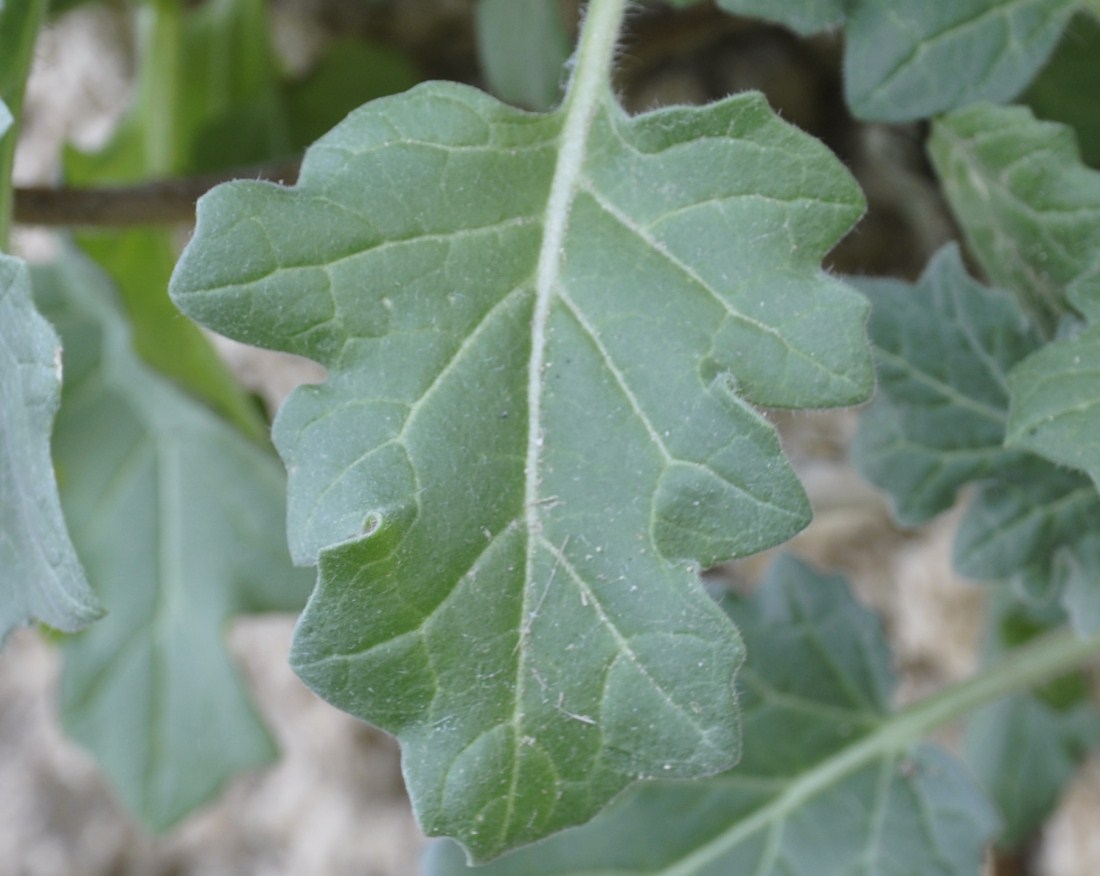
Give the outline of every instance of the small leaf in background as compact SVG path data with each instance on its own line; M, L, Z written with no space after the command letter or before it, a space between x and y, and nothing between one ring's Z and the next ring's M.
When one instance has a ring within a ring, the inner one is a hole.
M1022 454L1003 448L1008 403L1007 376L1010 368L1038 347L1042 340L1007 294L983 287L967 275L956 245L949 245L934 256L917 285L889 279L853 279L853 283L873 302L869 331L875 351L879 383L877 399L863 414L851 454L861 473L891 495L899 522L916 526L950 507L963 484L991 477Z
M1076 562L1085 562L1090 555L1081 552L1081 546L1100 519L1100 499L1093 484L1081 475L1058 468L1036 456L1031 456L1013 465L1007 465L982 487L972 501L956 535L955 564L961 573L979 580L1011 579L1026 594L1039 599L1046 599L1062 593L1068 568L1065 563L1070 557L1079 555ZM1094 577L1093 587L1099 587L1100 577Z
M756 17L781 24L805 37L842 24L848 7L852 5L852 0L716 0L718 7L735 14L751 17Z
M1072 564L1090 562L1082 543L1100 516L1100 497L1090 481L1019 449L1003 447L1009 400L1009 373L1039 346L1041 339L1010 295L981 286L966 274L956 246L950 245L934 257L923 277L914 285L894 280L863 279L852 281L873 301L870 333L880 374L879 395L863 414L852 450L853 462L862 474L890 495L902 523L919 524L949 507L963 485L980 483L955 540L955 563L960 572L980 580L1009 579L1037 599L1061 595Z
M1039 118L1068 125L1074 129L1085 163L1100 169L1100 66L1096 62L1100 49L1100 22L1094 13L1080 13L1071 20L1056 51L1022 98Z
M950 204L965 233L968 244L993 284L1015 293L1049 338L1063 315L1075 308L1086 315L1100 313L1100 173L1082 165L1071 128L1035 119L1027 108L980 105L935 120L928 150Z
M726 605L744 636L749 657L738 682L744 725L742 763L724 775L691 783L658 782L640 786L592 822L482 867L468 867L457 845L443 841L429 848L425 869L428 876L528 874L532 876L569 876L580 873L628 873L637 876L752 873L756 876L816 876L857 872L952 876L972 876L979 871L985 844L996 831L996 817L960 762L934 746L914 743L900 730L891 738L897 718L889 712L892 693L891 657L878 620L852 598L842 578L821 576L787 556L776 561L758 592L745 602L727 598Z
M736 633L699 586L697 568L785 540L807 522L810 509L772 429L748 402L788 407L849 404L866 397L872 377L863 335L866 303L819 267L821 257L863 211L858 188L824 147L777 119L759 95L740 95L705 108L676 108L628 119L601 90L579 147L567 110L542 117L514 110L470 88L436 83L366 106L311 148L295 189L245 182L222 187L202 199L196 233L173 275L172 295L185 313L240 340L310 356L328 368L328 383L296 392L280 412L274 436L290 472L290 542L299 562L320 562L321 579L297 630L293 659L298 674L330 701L398 735L407 783L424 830L458 837L480 859L584 820L639 776L702 776L729 767L737 757L737 726L731 679L742 653Z
M1095 325L1075 337L1047 345L1014 369L1009 380L1012 401L1006 439L1009 445L1029 449L1055 462L1085 471L1100 488L1100 325Z
M851 5L845 30L845 92L848 103L856 116L876 121L897 122L923 118L979 101L1007 101L1025 89L1056 45L1068 19L1077 6L1077 0L953 0L947 3L924 0L857 0Z
M929 149L949 199L983 268L995 282L1015 292L1049 333L1073 309L1094 325L1044 347L1013 369L1008 382L1011 400L1006 439L1008 446L1028 449L1053 461L1085 471L1100 485L1100 325L1094 324L1100 317L1100 173L1082 164L1071 129L1059 124L1036 121L1027 109L981 106L946 116L935 123Z
M0 254L0 645L15 626L36 620L61 630L75 631L101 616L103 612L88 585L67 531L60 504L50 451L51 433L60 398L61 376L60 346L56 333L34 308L31 298L31 285L26 266L19 259Z
M548 110L560 101L564 80L564 65L571 52L571 41L565 29L560 1L556 0L478 0L475 10L475 19L478 53L482 71L490 91L507 103L531 110Z
M284 539L284 479L274 458L147 368L133 351L126 323L114 304L111 284L86 261L69 255L62 263L34 271L35 295L58 327L65 344L66 383L56 429L55 454L63 478L61 498L90 581L111 613L101 624L64 642L65 660L61 686L61 717L72 736L94 753L128 805L153 829L169 826L212 795L234 772L263 763L274 755L272 743L249 703L223 640L231 617L240 612L299 609L304 602L313 576L291 566Z
M1083 672L1074 672L1055 679L1032 692L1010 696L979 709L967 720L963 749L965 759L1001 814L1002 830L996 841L1003 848L1017 848L1027 840L1055 810L1066 785L1086 756L1100 744L1100 714L1090 695L1088 682ZM1004 591L994 591L986 607L988 630L983 662L993 665L1008 652L1061 625L1065 614L1055 607L1037 607L1009 598Z

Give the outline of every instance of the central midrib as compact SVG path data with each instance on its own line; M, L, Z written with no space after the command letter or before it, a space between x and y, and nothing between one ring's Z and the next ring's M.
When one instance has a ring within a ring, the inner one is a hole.
M528 615L534 585L535 559L541 528L540 459L543 446L543 373L547 364L548 325L555 293L559 280L569 215L579 185L593 122L608 91L610 66L625 7L625 0L594 0L589 5L575 59L574 73L565 94L558 153L543 220L543 234L535 274L535 298L531 327L531 351L528 369L528 425L525 464L524 518L527 531L524 588L519 621L517 669L513 723L515 754L506 813L502 827L504 844L511 829L518 786L521 731L526 674Z

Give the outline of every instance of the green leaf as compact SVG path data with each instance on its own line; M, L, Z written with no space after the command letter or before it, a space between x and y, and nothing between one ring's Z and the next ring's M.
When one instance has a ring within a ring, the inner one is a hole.
M1062 316L1074 308L1087 315L1100 313L1100 173L1082 166L1071 130L1059 124L1037 121L1026 108L981 105L949 115L934 122L929 152L953 210L966 234L967 240L992 283L1015 293L1049 337Z
M270 760L274 747L248 701L223 639L233 614L263 610L295 611L304 601L312 575L291 566L283 538L283 478L275 459L144 366L135 354L108 281L88 263L71 257L34 273L36 295L62 334L67 378L56 429L55 452L62 479L62 501L87 573L111 613L102 623L66 642L61 688L62 719L72 736L94 753L126 802L153 828L165 828L207 799L234 772Z
M737 768L716 778L688 783L661 782L642 785L593 822L483 867L467 867L456 845L441 842L429 850L428 876L528 874L535 876L591 874L755 874L759 876L813 876L856 872L971 876L978 871L985 843L996 829L996 818L959 763L936 747L914 743L902 716L891 716L891 658L877 619L854 601L842 579L819 575L786 556L775 564L755 597L728 607L745 637L749 660L738 677L744 724L744 759Z
M1005 579L1014 581L1027 593L1039 598L1047 598L1060 594L1066 582L1066 553L1086 560L1088 554L1081 554L1083 540L1087 538L1100 511L1100 498L1090 482L1076 473L1064 471L1036 457L1031 457L1014 465L1006 465L991 482L984 486L972 502L956 536L955 563L960 572L973 578L989 580Z
M292 660L304 679L330 701L400 736L408 787L425 831L457 836L481 859L587 818L639 776L704 776L737 759L736 709L730 680L742 653L736 633L699 587L697 568L785 540L807 522L810 508L770 426L748 403L793 406L849 404L866 396L872 375L862 337L866 303L818 267L823 254L863 211L856 186L826 149L776 118L760 95L740 95L706 108L676 108L628 119L612 101L603 67L585 63L585 37L564 109L543 117L519 112L467 87L436 83L364 107L309 150L297 188L235 182L203 198L195 236L177 267L171 292L183 311L225 334L315 358L330 371L327 384L297 391L276 420L275 439L289 469L291 549L300 561L321 561L320 582L299 625ZM604 3L591 8L585 30L612 52Z
M929 2L925 0L854 0L849 11L845 34L844 78L846 98L855 115L876 121L897 122L922 118L979 101L1004 102L1022 91L1052 52L1078 0L954 0L950 2Z
M50 434L59 403L61 376L60 347L56 333L32 306L30 282L26 266L18 259L0 254L0 645L16 625L36 620L65 631L75 631L103 614L87 583L67 531L61 509L50 452Z
M847 7L852 4L850 0L717 0L717 5L730 13L759 18L779 23L802 35L807 36L840 25L844 20Z
M1024 451L1003 446L1008 411L1010 370L1040 345L1039 337L1009 295L977 285L966 273L955 245L937 253L923 277L914 286L889 279L855 281L872 302L870 333L880 373L879 395L863 414L852 451L855 467L892 497L900 521L910 525L920 523L951 506L959 489L972 482L981 483L955 538L955 564L962 573L980 580L1009 579L1035 597L1049 598L1062 593L1073 565L1090 562L1084 543L1100 509L1100 498L1090 482Z
M475 9L475 18L478 52L483 74L491 91L506 102L532 110L546 110L557 104L562 94L563 68L571 52L571 45L562 18L562 8L558 0L479 0Z
M1008 697L976 711L967 723L964 741L964 756L980 784L986 788L1001 814L1002 830L997 843L1006 848L1019 847L1053 813L1066 785L1090 749L1100 743L1100 714L1091 700L1088 682L1083 672L1077 671L1056 678L1037 691ZM1035 607L1005 598L1005 594L994 592L986 610L989 628L984 657L985 665L995 664L1012 650L1064 624L1065 614L1054 607Z
M1056 51L1022 98L1040 118L1069 125L1075 130L1084 160L1093 167L1100 167L1100 66L1095 62L1100 48L1100 23L1095 14L1081 12L1071 20Z
M1012 446L1029 449L1055 462L1085 471L1100 488L1100 326L1094 326L1072 338L1047 345L1015 368L1009 378L1009 387L1012 399L1006 442Z
M1008 402L1007 373L1014 365L1038 347L1042 339L1026 321L1011 298L1002 292L986 289L967 275L956 246L949 245L936 254L916 285L888 279L852 280L873 303L869 328L878 367L879 395L863 415L851 454L859 471L891 496L899 520L909 526L923 522L952 506L957 491L966 483L993 476L1022 456L1003 447Z
M1007 848L1017 847L1037 829L1053 811L1068 781L1076 772L1087 750L1100 743L1100 724L1094 707L1084 703L1066 712L1056 710L1034 697L1022 695L1005 699L976 712L967 725L965 744L967 762L978 781L995 802L1001 817L1002 830L997 843Z

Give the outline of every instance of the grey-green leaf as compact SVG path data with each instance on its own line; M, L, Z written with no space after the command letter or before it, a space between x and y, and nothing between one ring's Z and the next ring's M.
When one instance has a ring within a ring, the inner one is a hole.
M954 0L940 3L927 0L855 0L849 9L845 35L845 88L847 101L856 115L872 120L894 122L923 118L978 101L1002 102L1010 99L1023 90L1056 46L1065 24L1077 5L1077 0Z
M977 579L993 580L1000 579L1013 580L1034 596L1045 598L1059 594L1066 582L1068 557L1077 557L1077 563L1087 559L1088 554L1081 554L1081 546L1100 520L1100 497L1090 481L1078 474L1060 469L1037 457L1032 456L1000 470L996 479L985 485L972 502L957 534L954 549L956 566L962 573Z
M61 376L61 350L56 333L33 307L28 269L19 259L0 254L0 644L17 625L37 620L60 630L75 631L99 617L103 612L88 585L68 533L62 513L50 451L51 433L60 398Z
M1011 849L1026 840L1052 812L1067 783L1075 772L1087 750L1100 742L1100 726L1095 707L1085 702L1069 710L1058 710L1033 695L1020 695L1006 698L977 711L966 725L965 756L978 781L986 788L1001 814L1002 829L998 842Z
M813 876L856 872L964 876L978 872L985 844L996 829L996 817L959 762L932 745L885 741L892 735L890 655L877 619L854 601L842 579L821 576L786 556L776 563L757 595L729 608L745 637L749 658L738 679L744 716L744 761L722 776L690 783L656 782L639 787L591 823L482 867L468 867L455 845L441 842L428 851L427 876L530 874L534 876L645 876L691 876L752 873L756 876Z
M1009 445L1028 449L1060 464L1084 470L1100 488L1100 326L1094 326L1070 339L1049 344L1016 367L1011 374L1009 384L1012 399L1006 439Z
M972 248L993 283L1016 294L1047 334L1052 335L1062 315L1075 309L1095 319L1100 312L1100 173L1082 165L1071 129L1059 124L1037 121L1026 108L982 105L950 114L934 122L929 151L948 198Z
M564 66L572 48L562 18L562 7L558 0L478 0L475 10L475 18L478 53L483 74L492 92L508 103L534 110L547 110L559 102L564 82Z
M271 759L274 746L249 703L224 641L230 616L245 611L296 610L304 603L313 575L293 568L284 541L284 480L275 459L144 365L132 348L128 328L115 305L111 284L89 263L69 255L59 264L36 270L33 283L44 311L54 320L65 343L66 384L56 430L55 453L62 476L62 501L86 572L111 614L97 626L66 641L61 690L62 719L72 736L92 751L114 782L123 800L152 828L165 828L211 796L231 774Z
M967 275L956 246L950 245L937 253L916 285L888 279L862 279L853 281L873 303L869 329L878 365L879 395L863 416L853 449L853 462L866 477L889 493L901 522L909 524L921 523L951 506L961 485L995 474L1022 454L1003 448L1008 402L1007 374L1014 365L1039 346L1041 339L1008 295L981 286Z
M218 189L201 201L197 230L174 275L172 295L184 311L221 332L315 358L330 370L327 384L298 391L280 412L274 436L290 472L291 549L302 562L320 561L321 579L298 628L292 662L324 697L400 736L407 784L425 831L457 836L480 859L586 819L639 776L704 776L732 765L739 749L731 677L741 658L739 637L698 585L697 568L784 540L806 523L810 509L772 429L748 402L785 406L845 404L865 397L872 377L863 335L866 302L820 270L819 259L861 213L863 198L825 147L778 120L759 95L740 95L702 109L676 108L629 119L602 93L578 146L574 121L568 150L561 149L568 110L541 116L521 113L469 88L436 82L366 106L310 149L296 189L242 182Z

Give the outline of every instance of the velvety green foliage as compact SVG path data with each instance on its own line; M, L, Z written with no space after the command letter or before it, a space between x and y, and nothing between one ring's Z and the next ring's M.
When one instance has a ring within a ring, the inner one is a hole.
M62 501L78 552L109 614L86 632L65 641L65 663L61 685L61 716L71 735L94 753L129 806L152 828L166 827L211 796L233 772L269 760L274 752L266 731L254 714L223 641L230 618L240 612L300 609L313 577L292 567L283 541L284 481L275 459L143 365L132 349L128 329L115 305L111 285L90 264L72 257L34 274L36 297L63 337L66 381L55 436L55 453L62 480Z
M1074 309L1088 316L1100 313L1100 173L1082 165L1071 129L1059 124L1037 121L1026 108L979 105L936 120L928 149L953 211L960 221L971 249L994 284L1017 294L1031 315L1051 335L1060 317Z
M784 25L805 36L844 24L844 94L853 113L862 119L889 122L913 121L981 101L1005 101L1023 91L1053 51L1080 0L953 0L944 3L927 0L716 0L719 6L733 13L763 18Z
M917 286L889 279L853 281L873 301L869 331L875 348L879 395L863 415L852 458L863 474L891 495L898 519L907 526L922 523L951 506L962 484L985 479L1023 458L1021 453L1003 448L1008 403L1007 372L1040 345L1041 339L1007 294L985 288L969 277L953 244L936 254Z
M28 269L20 260L0 254L0 644L16 625L38 620L58 629L73 631L96 619L102 612L90 590L68 534L60 506L50 453L51 433L60 398L61 363L58 336L33 307Z
M747 403L793 406L851 403L866 396L870 381L862 299L818 268L819 259L863 209L853 182L823 147L775 118L759 95L742 95L702 109L677 108L627 119L602 90L589 117L521 114L469 88L436 83L363 108L310 150L296 189L241 182L216 190L200 203L198 228L173 278L173 297L185 312L225 334L315 358L330 370L327 384L297 391L279 414L274 436L290 472L290 537L297 560L321 563L320 583L300 623L292 659L298 672L328 700L399 735L408 787L425 831L456 836L481 858L586 819L637 777L707 775L732 765L738 746L731 678L742 654L736 633L697 584L697 567L783 541L808 521L809 507L768 423Z
M1026 109L983 106L947 116L936 123L930 151L952 204L983 267L995 281L1014 291L1048 329L1072 312L1094 322L1100 314L1100 173L1081 164L1070 128L1035 120ZM1006 443L1031 450L1056 462L1084 470L1100 484L1100 327L1093 325L1045 347L1014 369L1007 384L1012 398Z
M981 484L961 525L955 544L956 565L961 572L977 579L1011 579L1035 594L1055 595L1067 582L1070 569L1093 556L1085 547L1092 521L1100 511L1100 498L1088 480L1020 450L1003 447L1008 411L1010 370L1037 348L1041 339L1009 295L980 286L967 275L954 246L937 255L917 285L890 280L860 280L856 284L872 301L870 332L880 373L879 395L863 415L852 458L862 473L891 495L901 522L916 525L950 506L959 488L974 481Z
M1048 345L1013 370L1009 384L1012 397L1012 406L1007 439L1011 445L1030 449L1059 463L1088 472L1095 484L1100 485L1100 324L1069 339Z
M1100 743L1100 716L1090 694L1089 683L1084 673L1074 672L1058 677L1037 690L1004 698L977 711L967 721L963 753L978 782L986 789L1001 815L1001 832L996 842L1004 848L1017 848L1050 816L1062 796L1067 783L1088 753ZM986 606L987 628L984 662L994 665L1013 649L1046 634L1063 623L1066 615L1054 605L1022 601L1002 590L994 590Z
M1065 24L1076 7L1078 0L953 0L947 3L924 0L853 0L845 30L845 93L854 114L872 120L895 122L927 117L983 100L1000 101L1011 99L1025 88L1057 44Z
M1002 699L974 713L967 725L965 748L966 759L978 782L985 788L996 805L1002 822L998 843L1007 848L1014 848L1026 840L1054 810L1070 778L1075 774L1086 752L1100 744L1100 727L1094 706L1082 704L1068 710L1058 710L1034 696L1021 695Z
M425 868L428 876L529 874L533 876L741 874L805 876L862 872L970 876L978 871L984 845L996 828L996 818L959 763L936 747L912 744L903 732L889 738L902 723L890 713L890 655L877 619L852 599L843 580L819 575L786 556L773 567L757 594L743 602L727 598L727 608L745 637L749 659L737 678L744 722L743 761L732 771L711 779L689 783L658 782L640 786L593 822L483 867L468 867L456 845L441 842L432 848Z
M559 102L564 82L564 65L571 52L571 42L565 30L561 4L556 0L478 0L475 12L475 20L479 59L489 89L504 101L530 110L547 110Z

